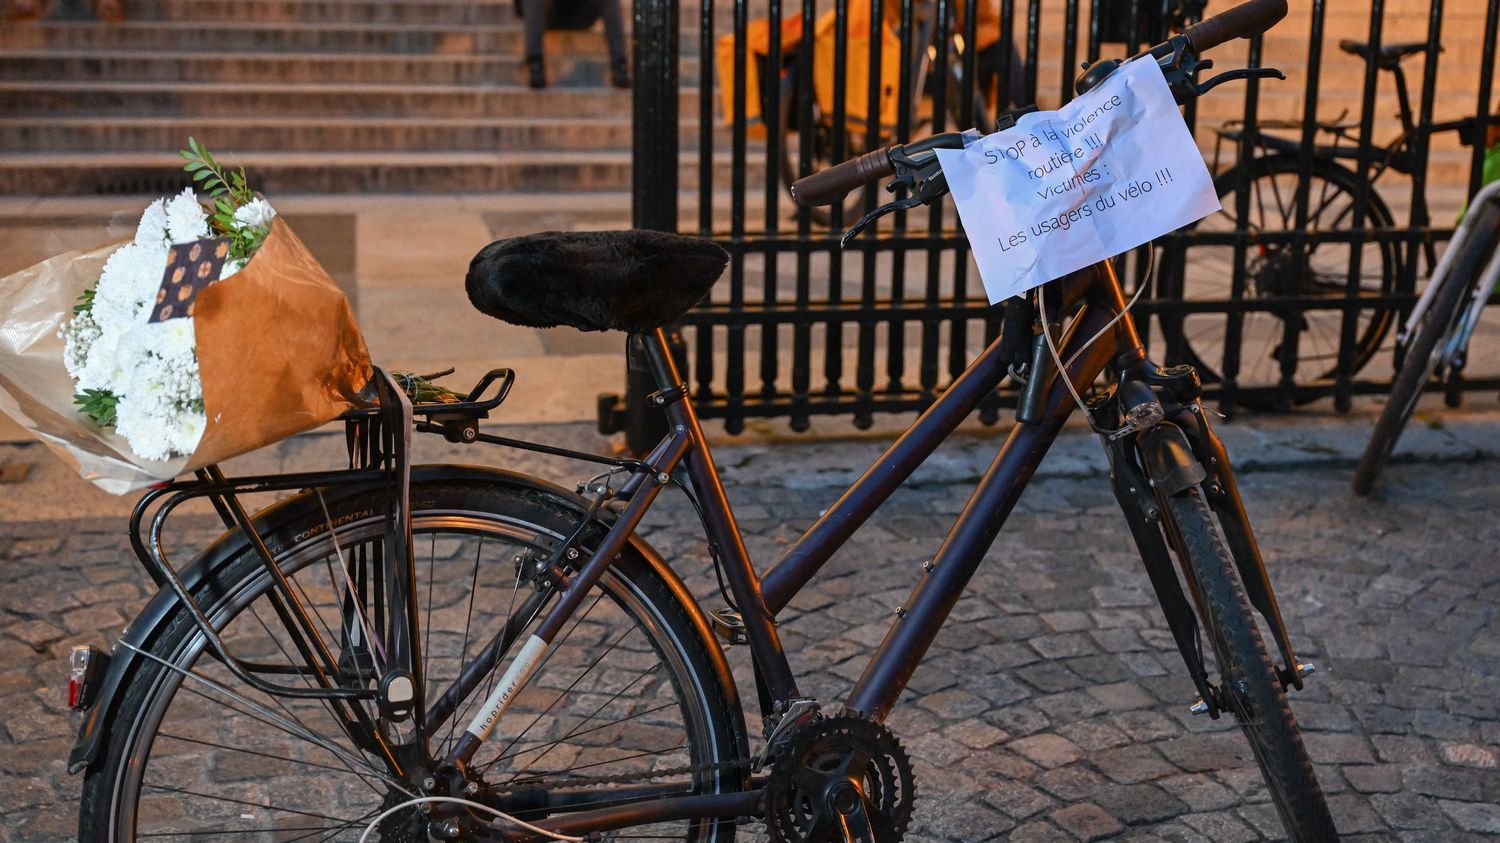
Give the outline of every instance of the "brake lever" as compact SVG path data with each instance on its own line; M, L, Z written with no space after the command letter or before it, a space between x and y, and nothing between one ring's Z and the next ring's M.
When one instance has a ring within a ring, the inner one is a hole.
M1271 78L1282 80L1286 79L1285 73L1276 68L1243 68L1223 72L1197 86L1196 91L1197 95L1201 96L1224 82L1246 79Z
M948 193L946 178L935 155L931 154L926 161L920 164L910 159L899 161L896 168L897 178L885 186L887 191L894 192L902 186L912 191L909 197L892 201L871 211L845 232L840 241L841 248L847 248L848 244L872 223L882 217L899 210L909 210L920 205L930 204Z
M848 243L854 239L869 225L884 216L899 210L908 210L924 203L918 196L912 196L907 198L893 201L877 208L867 214L843 234L840 241L841 248L847 248Z

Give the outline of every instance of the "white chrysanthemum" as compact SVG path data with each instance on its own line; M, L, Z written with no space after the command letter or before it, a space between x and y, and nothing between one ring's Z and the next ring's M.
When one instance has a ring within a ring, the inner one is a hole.
M191 187L166 202L167 230L171 243L182 243L202 239L209 236L208 218L203 208L198 202Z
M190 455L195 451L206 429L206 416L203 412L191 411L179 416L178 423L172 426L170 437L170 447L173 452L183 455Z
M201 409L202 387L193 341L191 319L177 319L159 323L141 325L122 337L117 355L129 374L117 408L116 430L125 437L133 452L145 459L159 460L189 454L196 448L207 422Z
M237 273L244 268L247 262L243 260L234 259L226 260L221 270L219 281L226 279Z
M94 311L94 320L106 333L112 329L123 331L146 320L162 283L167 261L167 248L165 244L148 245L132 242L124 245L109 257L96 287Z
M265 227L270 225L276 213L272 206L262 198L256 198L235 210L233 217L239 227Z
M103 330L91 343L88 355L76 376L79 390L95 389L109 391L118 395L128 386L129 374L119 354L118 349L123 332L116 330Z
M165 206L167 201L163 198L152 202L147 208L143 214L134 239L136 243L144 245L159 245L167 240L167 232L168 218Z

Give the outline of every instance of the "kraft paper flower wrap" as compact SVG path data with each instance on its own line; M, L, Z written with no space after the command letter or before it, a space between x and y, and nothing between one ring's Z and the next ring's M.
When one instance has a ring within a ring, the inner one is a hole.
M75 404L75 383L64 362L65 343L58 333L73 317L75 304L99 279L108 258L121 244L60 255L0 280L0 409L24 426L87 479L113 494L124 494L277 441L328 422L348 409L369 403L362 396L373 374L371 362L347 298L283 220L276 218L263 244L240 271L201 290L194 303L193 321L206 425L192 455L149 461L137 456L118 432L94 424Z

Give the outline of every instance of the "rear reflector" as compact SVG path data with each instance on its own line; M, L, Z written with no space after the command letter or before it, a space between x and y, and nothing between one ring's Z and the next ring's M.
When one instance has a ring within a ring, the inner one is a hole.
M69 677L67 707L72 710L85 710L93 704L99 685L109 661L109 654L91 644L73 647L69 659Z

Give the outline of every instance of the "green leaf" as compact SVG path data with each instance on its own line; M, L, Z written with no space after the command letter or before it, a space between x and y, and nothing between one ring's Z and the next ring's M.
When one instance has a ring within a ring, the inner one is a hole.
M74 403L79 406L82 413L88 417L97 425L101 427L109 427L115 424L119 397L106 390L86 389L74 395Z
M91 287L85 290L79 295L78 303L73 306L73 314L78 315L91 311L93 306L96 294L96 289Z

